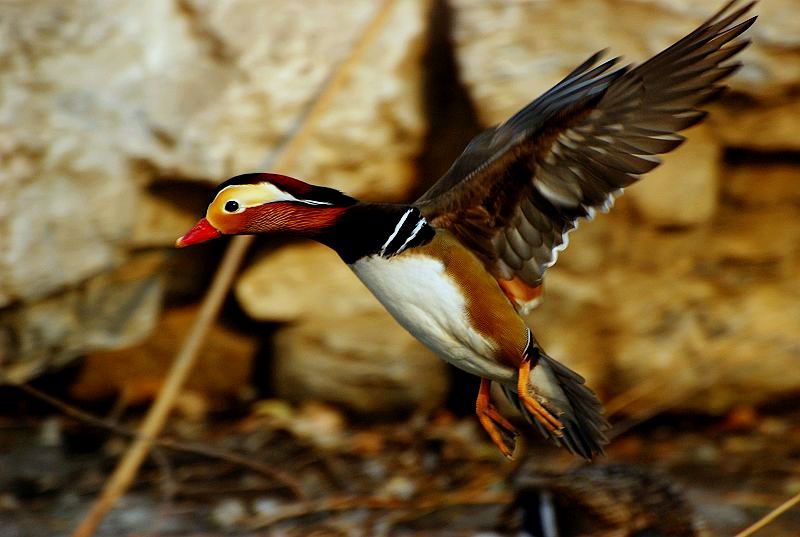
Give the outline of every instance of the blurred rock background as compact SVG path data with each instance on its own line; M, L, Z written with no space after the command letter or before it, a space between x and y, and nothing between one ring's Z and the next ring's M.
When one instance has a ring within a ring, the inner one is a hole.
M343 58L377 5L370 0L281 2L249 0L35 0L0 4L0 382L18 383L75 363L81 368L72 395L86 399L120 396L133 403L151 397L187 329L223 248L217 244L175 252L171 243L201 215L212 187L226 177L267 167L322 83ZM688 133L689 141L618 201L613 211L581 226L547 278L546 303L531 315L531 322L548 351L579 370L606 400L635 391L639 408L670 408L716 414L800 392L800 37L800 11L794 0L764 0L757 8L760 18L749 34L755 43L740 56L744 66L706 123ZM369 199L408 201L436 179L480 128L503 120L601 47L639 62L677 40L720 6L719 0L400 0L386 29L319 124L294 175ZM266 386L279 396L295 400L324 399L366 416L436 407L450 392L453 372L399 328L333 253L318 245L263 239L247 262L187 391L222 407L227 399L253 396L252 386Z

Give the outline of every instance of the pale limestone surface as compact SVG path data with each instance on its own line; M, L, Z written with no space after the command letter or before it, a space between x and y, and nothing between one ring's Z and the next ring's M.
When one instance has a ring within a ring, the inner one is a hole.
M667 226L672 225L680 226L701 224L712 219L717 209L722 168L722 148L707 125L700 125L686 131L687 141L672 153L661 157L664 163L648 174L645 180L627 190L627 194L645 219L655 224Z
M3 363L30 361L23 378L87 351L131 344L134 331L141 338L148 332L121 325L99 345L76 337L86 319L77 322L72 313L76 289L108 280L104 275L129 262L132 248L170 248L176 237L201 215L194 203L182 205L144 188L160 181L195 180L200 193L229 176L255 170L268 163L286 136L292 132L321 85L346 56L377 6L369 0L360 0L341 5L318 1L301 2L124 0L110 3L97 0L39 0L32 2L5 2L0 5L0 232L0 306L10 340L23 343L2 345ZM413 178L413 160L420 147L425 125L421 113L420 62L425 40L426 2L401 0L380 36L321 120L292 172L315 182L337 186L360 196L395 199L405 196ZM157 297L129 314L155 321L159 302ZM53 319L40 346L28 342L39 341L39 310ZM105 304L85 316L101 315Z
M136 265L139 249L164 249L201 214L202 199L219 179L267 164L320 85L345 55L376 6L367 0L335 4L318 0L278 3L243 0L37 1L0 5L0 291L0 372L21 381L88 351L129 346L144 338L156 321L161 290L152 283L118 283L112 271ZM530 319L547 351L577 369L605 399L645 386L647 395L633 405L635 411L665 407L716 413L740 404L761 403L800 390L798 335L800 263L800 132L800 13L793 0L764 0L755 8L761 17L750 34L755 43L740 57L745 66L731 82L735 92L714 108L706 125L688 131L689 141L617 201L611 213L581 224L547 278L545 303ZM297 399L323 397L358 412L381 413L439 402L446 387L445 366L397 326L335 255L317 244L267 245L245 268L235 288L237 302L255 320L281 323L275 338L275 383L281 394ZM455 53L462 81L485 125L504 120L596 50L607 47L629 61L641 61L681 37L723 3L716 0L453 0ZM425 1L401 0L385 31L321 121L293 173L302 178L372 199L402 200L410 190L426 124L421 105L422 65L427 28ZM164 195L151 187L175 180L198 190L191 200Z
M163 279L159 271L165 258L159 251L135 255L119 269L96 276L75 287L29 304L24 303L0 310L0 384L24 382L40 374L67 364L77 356L90 351L131 346L147 336L156 327L163 290Z
M309 102L335 67L344 60L375 10L376 3L365 0L341 4L318 0L302 2L271 3L254 0L208 1L186 1L188 18L195 30L220 57L216 60L232 70L220 90L181 119L182 132L175 132L183 175L218 178L248 171L268 161L271 152L296 125ZM420 113L420 60L425 40L426 13L424 1L401 0L382 32L332 103L292 173L313 182L346 190L355 195L383 198L400 198L409 188L413 170L409 161L418 152L425 124Z
M238 280L235 289L237 299L248 315L262 321L292 322L313 319L322 320L347 317L366 311L374 311L382 307L377 300L333 251L318 243L305 242L288 245L259 258L248 267Z
M340 405L360 414L370 415L391 414L399 411L432 410L442 404L448 388L447 366L394 321L384 309L375 309L339 319L315 320L293 324L280 331L275 337L275 356L273 384L279 396L296 401L318 399Z
M548 88L595 51L608 48L608 57L623 56L623 61L639 63L680 39L725 3L714 0L521 0L490 2L479 0L454 0L454 35L457 57L465 83L475 99L481 117L487 125L501 121L511 113ZM755 42L739 58L745 65L731 84L736 91L764 100L788 96L800 81L800 14L793 0L770 0L759 4L753 12L760 17L748 36Z

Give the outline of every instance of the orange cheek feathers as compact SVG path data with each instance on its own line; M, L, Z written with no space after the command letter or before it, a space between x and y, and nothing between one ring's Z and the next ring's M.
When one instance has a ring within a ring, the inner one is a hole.
M251 208L236 216L242 216L238 233L255 233L278 232L282 231L304 235L312 235L316 232L331 227L345 209L337 207L309 207L289 202L276 202L257 207Z

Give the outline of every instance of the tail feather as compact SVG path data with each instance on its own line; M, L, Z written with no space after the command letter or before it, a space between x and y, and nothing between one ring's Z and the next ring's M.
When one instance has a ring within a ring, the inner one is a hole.
M541 404L559 418L564 426L562 431L563 436L557 436L546 429L531 415L522 406L514 386L502 385L502 389L507 399L517 408L527 421L535 425L545 438L590 461L595 455L603 454L603 446L608 443L605 432L610 427L603 414L602 405L596 396L585 384L585 379L564 365L539 350L540 357L538 363L531 373L529 383L532 393L539 399Z

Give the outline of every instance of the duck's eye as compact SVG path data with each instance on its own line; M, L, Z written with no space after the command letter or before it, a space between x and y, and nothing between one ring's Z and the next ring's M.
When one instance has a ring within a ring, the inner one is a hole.
M225 211L229 213L233 213L237 211L238 210L240 206L238 202L234 200L230 200L225 203L224 207Z

